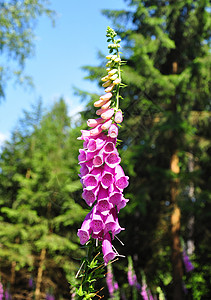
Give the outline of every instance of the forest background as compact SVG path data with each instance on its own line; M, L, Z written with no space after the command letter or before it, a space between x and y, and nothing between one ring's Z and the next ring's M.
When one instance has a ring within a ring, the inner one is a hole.
M211 153L210 136L210 16L209 0L171 1L131 0L125 2L128 7L124 10L103 10L102 14L107 18L123 41L122 55L128 63L123 68L122 78L127 87L121 91L124 101L120 104L124 114L124 123L120 131L121 143L118 147L125 172L130 178L130 184L126 190L126 197L131 199L119 216L121 226L126 229L121 234L121 239L125 245L120 251L126 257L113 264L113 274L119 286L118 299L143 299L137 288L130 285L127 278L128 264L127 256L131 257L138 282L142 285L145 280L153 295L159 297L161 289L166 299L210 299L211 257L211 206L210 157ZM83 67L87 80L95 82L100 92L91 93L78 88L75 92L86 106L77 120L69 117L67 105L64 99L58 98L54 105L46 110L41 100L29 110L25 111L17 126L11 134L11 139L4 144L1 150L0 167L0 278L4 291L14 299L46 299L49 294L58 299L69 299L74 290L70 284L73 280L84 253L76 233L88 209L81 197L82 187L79 179L78 150L82 145L77 139L81 129L86 129L86 119L94 116L93 102L99 98L101 87L100 78L105 75L105 53L99 53L99 66L90 66L87 56L87 65ZM0 67L0 94L3 100L5 96L5 79L9 76L16 76L17 81L21 82L26 58L31 54L33 43L32 35L34 23L43 13L54 19L54 13L49 7L46 1L0 1L1 10L0 21L0 47L2 56L7 55L17 63L18 68L12 73L3 63ZM191 271L186 268L184 257L189 257L192 263ZM106 282L103 278L101 284L104 288L105 299L109 298Z

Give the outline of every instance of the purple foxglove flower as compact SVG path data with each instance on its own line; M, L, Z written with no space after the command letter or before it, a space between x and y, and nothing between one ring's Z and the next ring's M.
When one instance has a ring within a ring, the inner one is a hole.
M112 124L108 130L108 135L113 138L116 138L118 135L118 126L116 124Z
M29 287L32 288L33 288L34 284L33 278L31 277L30 276L28 283Z
M188 256L184 250L183 252L183 261L185 266L186 272L191 272L194 268L194 267L191 262Z
M81 175L82 177L88 174L89 173L89 169L85 163L81 163L80 165L81 165L80 171L80 175L79 176Z
M100 199L102 200L98 200L96 208L97 211L104 215L106 215L110 210L113 206L112 205L107 199Z
M83 149L79 149L79 153L80 153L78 157L79 163L82 163L86 161L86 151Z
M148 300L147 287L146 283L145 285L144 283L142 286L141 294L144 300Z
M98 183L98 181L95 175L89 174L85 176L83 180L83 184L84 184L87 190L91 190L97 187Z
M54 296L50 294L46 294L46 300L55 300L55 297Z
M114 179L112 174L108 172L104 172L102 175L101 179L101 183L103 188L108 188L112 183L113 185Z
M116 134L110 136L101 131L103 124L112 120L108 119L105 123L101 123L92 129L87 131L82 131L81 139L84 141L83 146L84 148L79 150L79 165L81 166L79 175L83 188L82 198L86 201L87 205L91 206L94 205L93 209L82 225L81 229L78 230L78 234L81 244L85 244L89 239L91 234L92 238L101 240L105 264L106 264L118 254L112 249L110 232L112 234L112 238L123 230L120 226L118 220L118 212L124 207L128 201L123 195L123 190L128 184L128 178L124 173L120 165L121 159L116 148L117 136ZM100 109L101 113L113 113L113 109L108 109L104 110ZM89 124L94 125L96 121L91 120ZM115 129L116 131L117 126L116 124L112 124Z
M121 203L122 199L123 198L122 193L118 192L115 192L111 194L110 198L110 202L114 205L119 205Z
M94 138L89 139L87 146L88 150L91 151L95 151L100 149L104 146L105 142L106 141L99 137L95 139L92 139Z
M94 234L97 234L104 229L104 224L103 215L97 212L93 211L92 216L92 220L90 224L91 229L92 229Z
M122 123L123 119L122 111L120 110L115 113L114 121L117 123Z
M90 225L91 221L90 216L91 216L91 212L89 212L85 218L82 224L81 229L79 229L77 234L80 239L80 243L83 245L88 241L91 233L91 230Z
M117 204L117 208L118 214L120 210L125 207L127 203L129 200L130 199L127 199L123 198L120 203Z
M104 146L104 148L103 149L106 154L109 154L115 151L115 146L113 142L107 142Z
M115 179L117 188L122 189L126 188L128 185L128 181L129 177L127 176L125 176L124 172L121 166L119 165L118 164L115 168L115 172L116 174Z
M93 231L92 236L93 239L97 239L101 241L103 240L103 230L98 233L94 233Z
M104 162L104 159L103 154L98 154L97 156L96 154L93 160L93 165L96 167L102 166Z
M99 187L95 187L97 188L91 190L87 190L85 187L82 194L82 197L86 202L89 206L92 206L96 199L96 196L99 189Z
M114 282L114 289L117 290L118 290L119 287L117 282Z
M109 213L105 222L104 233L105 234L110 231L113 233L114 232L116 227L116 223L114 219L114 217L111 212L110 215Z
M2 283L0 281L0 300L3 300L3 294L4 292Z
M111 238L109 234L110 233L108 233L104 235L102 245L102 253L103 251L105 265L107 265L109 261L115 258L117 254L113 251L111 242Z
M98 150L94 151L91 151L87 150L86 153L86 161L92 160L99 152ZM93 165L93 160L92 163Z
M109 293L112 298L113 296L114 290L113 281L113 277L112 270L110 266L107 267L107 272L106 281Z
M105 163L111 168L115 168L121 161L121 158L119 157L118 152L114 152L110 153L105 159Z
M85 138L90 137L90 131L88 130L81 130L81 135L82 133L81 137L76 138L79 140L85 140Z
M102 185L99 187L98 198L98 200L104 199L108 199L109 198L108 194L109 196L108 191L108 189L103 188Z

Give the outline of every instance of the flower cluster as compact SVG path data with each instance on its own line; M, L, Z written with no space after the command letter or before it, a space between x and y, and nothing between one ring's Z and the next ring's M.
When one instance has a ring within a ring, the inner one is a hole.
M119 287L117 282L114 281L114 279L111 265L108 265L107 268L107 272L106 281L110 297L112 298L114 295L115 291L117 291Z
M108 45L111 54L114 50L116 52L107 56L108 61L106 65L108 74L102 78L105 94L100 97L93 105L99 109L95 112L100 117L96 119L89 119L86 124L92 129L86 130L81 130L82 135L78 139L84 140L83 149L79 150L80 177L83 188L82 196L88 205L93 207L86 217L81 227L78 231L78 235L80 239L80 243L83 245L89 240L90 236L95 239L102 241L102 248L105 265L118 254L112 245L111 240L124 229L119 225L118 218L119 211L125 206L128 201L123 195L123 191L128 185L128 179L120 165L121 159L116 148L119 122L120 124L123 120L122 112L119 108L119 90L121 81L120 72L121 59L118 50L120 40L114 40L116 33L108 27L107 32L107 36L113 43ZM112 100L112 96L116 97Z
M87 137L87 135L84 137L82 132L82 137L84 140L84 148L79 150L80 151L79 158L81 182L83 186L83 190L82 197L90 207L95 204L91 211L88 213L81 227L78 231L78 235L80 239L80 242L83 246L89 239L91 233L93 238L103 241L102 242L102 249L104 256L104 260L106 264L117 255L111 244L111 238L109 232L112 232L112 238L124 229L119 225L118 218L118 212L125 206L128 201L123 195L123 189L128 186L128 178L125 174L120 164L121 159L115 146L116 144L116 138L112 138L103 133L101 133L95 136Z
M189 258L185 250L184 250L182 254L184 264L186 272L191 272L194 268L194 267Z

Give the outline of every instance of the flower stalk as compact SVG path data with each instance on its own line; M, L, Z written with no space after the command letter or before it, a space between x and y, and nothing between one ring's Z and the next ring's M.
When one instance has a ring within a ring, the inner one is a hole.
M128 185L128 178L120 165L121 160L117 148L117 140L120 124L123 120L123 114L119 107L120 93L120 86L124 86L121 82L121 66L122 64L119 51L121 39L115 39L117 33L109 27L107 29L107 41L112 43L108 44L109 54L105 57L108 61L106 64L107 75L101 78L105 93L93 104L96 109L97 119L88 119L87 126L91 128L87 130L81 130L81 135L78 139L83 141L83 149L80 149L78 159L81 167L79 176L83 187L82 197L91 209L85 218L77 234L81 243L87 250L87 257L83 259L81 267L76 276L81 279L80 284L75 286L77 295L83 299L91 299L97 295L100 300L100 290L95 290L94 284L99 279L105 276L105 267L119 257L125 257L119 254L112 244L113 240L121 231L125 229L120 226L118 219L118 215L121 209L124 208L129 200L124 197L123 191Z

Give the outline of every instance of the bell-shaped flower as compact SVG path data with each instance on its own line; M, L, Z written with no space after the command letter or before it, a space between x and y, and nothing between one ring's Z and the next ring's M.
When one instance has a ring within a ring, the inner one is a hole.
M85 188L83 190L82 197L86 202L88 206L92 206L95 201L96 201L97 197L97 193L99 189L98 185L97 187L91 190L89 190Z
M96 207L95 206L92 214L92 219L90 225L90 226L93 231L93 233L97 234L102 230L104 229L104 223L103 216L101 214L96 211Z
M79 153L80 153L78 157L79 163L82 163L86 161L86 151L83 149L79 149Z
M106 141L99 137L100 138L92 139L94 138L90 138L87 144L87 149L91 152L93 152L102 148L106 142Z
M84 184L87 190L91 190L97 187L98 185L98 180L97 176L91 174L87 174L89 175L84 176L83 180L83 184Z
M122 199L123 198L122 193L118 192L114 192L114 193L110 195L109 201L114 205L119 205L121 203Z
M109 261L115 258L117 254L114 252L112 247L110 234L108 232L106 235L105 233L102 243L102 248L103 256L105 264L106 265L107 265Z
M108 213L113 206L107 199L102 199L98 200L96 207L96 210L102 214L104 215L108 214Z
M81 130L81 136L76 139L81 140L85 140L85 138L90 137L90 131L88 130Z
M105 153L109 154L115 151L115 146L113 142L107 142L104 146L103 150L104 150Z
M120 159L119 155L117 151L113 151L115 152L111 152L105 159L105 163L111 168L115 168L121 161L121 157Z
M121 166L119 165L118 164L115 168L115 173L116 173L115 177L115 181L116 187L122 190L123 189L127 187L129 183L128 182L129 177L127 176L125 176L124 172Z
M115 222L114 217L112 213L110 212L107 217L106 222L105 220L104 234L105 234L110 231L113 233L114 231L115 233L115 228L117 227L116 220Z
M103 188L101 184L99 186L98 196L98 200L104 199L108 199L109 195L108 193L108 189Z
M118 126L116 124L112 124L109 129L108 131L108 135L113 138L116 138L118 135Z
M125 207L127 203L129 200L130 199L126 199L124 198L117 204L117 208L118 214L120 210Z
M81 164L80 173L80 174L82 177L88 174L89 173L89 169L85 163L81 163L80 166Z
M91 233L90 222L91 224L91 219L90 217L92 212L89 212L85 218L80 229L79 229L77 234L80 239L80 242L83 246L89 239L89 237Z

